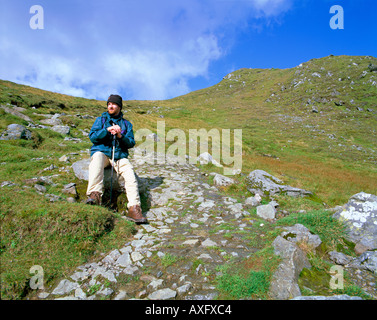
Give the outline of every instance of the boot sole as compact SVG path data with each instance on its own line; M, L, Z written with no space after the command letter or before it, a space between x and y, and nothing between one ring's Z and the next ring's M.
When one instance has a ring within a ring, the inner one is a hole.
M145 219L140 220L138 219L134 219L130 217L126 216L125 217L126 219L133 222L137 224L147 224L149 223L147 219L143 220Z

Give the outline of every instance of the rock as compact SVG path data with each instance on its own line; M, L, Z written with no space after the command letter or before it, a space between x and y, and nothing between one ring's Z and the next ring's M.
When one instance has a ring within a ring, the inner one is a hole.
M201 211L212 208L215 206L215 202L212 200L207 200L203 202L198 206L198 211Z
M88 181L89 179L89 171L90 158L86 159L84 159L76 162L72 164L72 168L76 177L82 180Z
M351 296L344 294L342 295L324 296L299 296L292 299L293 300L364 300L360 297L355 296Z
M59 196L54 194L45 194L45 197L49 199L51 203L52 202L56 202L62 200L62 197Z
M355 250L358 255L368 250L373 250L377 249L377 196L361 192L352 196L347 204L341 209L336 212L333 216L346 224L347 231L347 235L350 241L354 242L356 245Z
M205 153L200 154L197 159L200 163L201 164L212 164L218 167L222 167L223 166L219 163L214 159L213 159L212 155L207 152L203 152Z
M109 288L105 288L97 292L99 294L104 296L108 296L112 294L114 292L113 289Z
M131 259L135 262L139 261L145 258L143 256L140 252L135 251L137 252L132 252L131 255Z
M184 242L183 241L183 245L196 245L199 241L199 239L191 239L187 240Z
M377 273L377 252L375 251L366 251L353 262L354 266L356 264L357 267L365 269L375 273L376 275Z
M125 267L129 266L132 262L130 258L130 257L129 253L125 253L121 255L116 261L117 264L123 267Z
M3 181L0 186L1 187L9 187L16 186L18 185L10 181Z
M82 180L89 181L89 170L90 158L84 159L73 163L72 168L76 177ZM113 174L113 190L117 190L119 192L125 192L124 185L124 180L121 175ZM111 181L111 167L104 168L104 189L110 189ZM136 175L138 181L139 189L140 194L146 187L143 180Z
M231 185L235 183L235 180L231 178L224 176L220 174L216 174L213 181L214 181L214 184L218 186L227 186Z
M171 289L167 288L165 289L161 289L152 293L148 296L148 299L153 300L166 300L171 299L176 297L177 293L177 292Z
M368 65L368 69L372 72L376 72L377 70L377 65L375 65L371 63L371 64Z
M41 194L46 192L47 190L45 186L39 184L35 184L37 185L34 185L35 190L36 189L38 193L42 193Z
M38 294L38 298L41 299L46 299L50 294L47 292L41 292Z
M255 207L259 205L260 203L260 201L256 199L256 195L255 197L248 197L245 201L245 206L250 207ZM259 194L258 195L260 198Z
M77 298L81 300L86 300L87 298L85 293L80 287L76 289L75 292L75 298Z
M9 124L6 131L4 131L0 137L0 140L16 140L20 139L31 140L32 135L31 131L26 128L25 126L17 124Z
M336 264L341 265L346 265L350 263L353 259L353 258L346 255L342 253L336 251L332 251L330 252L329 253L330 259L336 263Z
M70 194L76 196L77 196L76 184L74 183L70 183L66 185L65 185L62 191L62 192L66 194Z
M69 126L58 125L54 125L51 129L52 130L59 133L63 135L68 135L70 133L70 129Z
M42 171L51 171L55 169L58 169L58 167L53 164L51 165L50 166L43 169Z
M304 197L313 194L309 191L289 186L283 185L283 181L277 178L262 170L254 170L249 174L247 179L248 189L251 193L256 194L263 195L265 194L270 196L277 193L283 193L289 196L296 197Z
M120 257L121 253L120 254L119 250L116 249L111 252L104 258L101 260L105 263L114 264L116 260Z
M78 288L79 286L76 282L72 282L66 279L63 279L59 284L52 292L52 294L57 295L62 295L67 294L74 290Z
M311 266L304 252L295 244L287 240L280 236L279 236L273 241L273 245L275 254L280 256L283 260L274 274L270 286L269 294L272 299L285 300L293 298L302 295L297 282L301 271L305 268L310 268Z
M317 235L313 235L304 225L300 224L295 224L294 226L290 227L285 227L282 229L287 230L280 235L285 239L295 243L300 242L305 242L310 246L313 248L317 248L322 242L319 236Z
M177 288L177 290L178 294L182 294L186 293L191 289L192 285L191 283L187 283Z
M78 271L74 273L71 277L74 281L82 281L86 279L87 277L88 279L89 273L86 271Z
M92 276L93 279L97 276L99 275L105 278L111 282L117 282L117 281L115 277L113 272L109 270L108 270L104 267L98 267L95 271L95 272Z
M162 279L155 279L153 280L149 283L147 287L151 287L154 290L156 290L163 285L164 280Z
M213 241L208 238L209 239L205 239L207 240L203 241L201 245L205 247L217 246L217 243Z
M261 205L257 207L257 215L262 218L267 220L271 220L275 218L275 216L276 212L275 207L270 204L266 204L268 205Z
M69 203L75 203L78 201L73 197L69 197L65 200Z
M258 194L253 197L248 197L245 201L245 206L250 207L256 207L260 204L261 198L259 194Z
M14 107L10 108L6 106L2 105L0 107L7 113L9 113L22 119L28 122L33 122L31 118L21 113L21 112L26 111L26 109L19 107Z
M123 290L119 290L121 291L114 297L114 300L124 300L127 296L127 292Z
M70 158L66 155L64 155L58 159L60 160L58 161L63 162L69 162Z
M59 114L55 114L52 118L41 120L40 122L47 125L54 126L59 126L63 125L62 121L57 117L61 116Z

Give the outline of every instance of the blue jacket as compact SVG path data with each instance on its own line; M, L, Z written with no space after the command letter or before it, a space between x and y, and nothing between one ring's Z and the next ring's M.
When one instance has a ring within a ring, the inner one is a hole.
M122 138L120 139L116 138L116 143L115 150L114 159L117 160L124 158L128 158L128 149L135 147L135 141L132 127L131 123L123 118L122 112L116 117L110 116L108 112L104 112L101 117L96 118L94 123L89 134L89 137L93 145L91 149L91 156L98 151L102 152L110 158L112 158L113 136L110 132L107 131L107 128L111 126L110 122L111 120L116 124L120 126L122 130Z

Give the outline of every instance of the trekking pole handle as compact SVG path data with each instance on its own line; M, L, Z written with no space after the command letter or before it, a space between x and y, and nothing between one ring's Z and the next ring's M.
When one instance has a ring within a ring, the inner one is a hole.
M114 134L113 137L113 144L115 144L116 136L116 134ZM113 126L116 124L112 121L114 120L110 120L110 125Z

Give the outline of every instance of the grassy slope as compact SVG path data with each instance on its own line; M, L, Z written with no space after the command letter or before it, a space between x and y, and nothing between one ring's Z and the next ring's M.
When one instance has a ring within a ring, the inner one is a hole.
M376 165L377 161L377 86L372 84L377 78L377 74L368 71L369 63L377 64L377 59L372 57L329 57L311 60L300 67L285 70L273 69L264 70L256 69L241 69L226 76L218 85L167 101L158 102L161 112L168 118L175 118L180 122L179 127L190 128L243 128L243 172L247 174L254 169L263 169L280 177L288 183L314 191L325 202L331 206L343 203L353 194L362 191L374 193L377 191L376 181L377 175ZM312 112L313 108L318 109L318 113ZM358 107L364 110L359 112Z
M247 174L253 169L263 169L281 178L288 184L313 191L330 206L345 203L351 195L361 191L376 193L377 189L376 153L377 103L377 86L371 84L377 80L377 74L368 71L369 63L377 64L377 59L369 57L352 57L342 56L312 60L297 68L282 70L241 69L227 76L217 85L166 101L125 101L126 116L134 125L135 130L145 128L155 131L158 121L165 121L167 130L180 127L187 133L189 129L210 128L243 129L243 173ZM74 205L63 203L51 204L34 190L17 187L2 187L1 204L1 222L2 296L6 298L19 298L26 294L30 267L35 264L43 265L50 281L68 272L70 268L91 258L95 252L105 251L123 241L132 231L132 226L105 210L95 210L79 203ZM62 95L0 80L0 103L15 105L26 108L25 114L32 118L36 123L43 118L40 114L66 113L62 121L71 127L71 137L83 138L81 143L66 143L61 135L46 129L32 129L33 141L1 141L1 162L5 163L0 168L1 181L11 181L22 186L24 180L37 176L58 173L41 170L53 164L63 167L57 160L63 155L87 149L91 146L80 130L89 130L94 119L85 119L76 115L97 116L105 110L105 102ZM293 200L283 197L278 201L285 210L296 209L319 210L322 206L307 199ZM54 181L58 186L46 185L47 192L61 195L62 186L75 180L72 171L63 172ZM28 124L20 118L7 114L0 108L0 131L12 123ZM245 177L238 177L240 184L225 191L242 198L247 196ZM320 113L312 113L313 105ZM80 155L72 155L72 163ZM314 72L320 74L321 78L315 77ZM30 161L36 158L44 158L37 161ZM58 229L62 223L66 228Z

